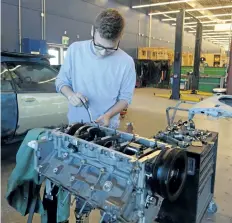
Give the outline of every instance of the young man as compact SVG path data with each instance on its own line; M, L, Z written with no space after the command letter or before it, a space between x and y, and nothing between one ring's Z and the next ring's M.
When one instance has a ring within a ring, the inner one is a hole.
M69 107L68 116L69 124L80 122L90 122L88 114L82 102L87 102L90 110L95 121L102 125L117 128L119 125L119 118L120 112L128 106L131 102L135 86L136 78L135 68L133 59L127 54L119 48L120 42L125 25L124 19L118 11L113 9L107 9L100 13L97 17L91 31L92 39L93 40L76 42L69 47L64 63L61 68L56 80L56 85L57 91L62 93L69 100Z

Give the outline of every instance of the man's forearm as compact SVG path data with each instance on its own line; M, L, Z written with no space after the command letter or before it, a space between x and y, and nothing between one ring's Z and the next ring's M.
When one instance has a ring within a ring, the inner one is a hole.
M124 100L122 100L118 101L107 113L106 111L106 115L107 115L111 118L119 113L128 107L128 102Z
M63 86L61 89L61 93L67 98L75 93L73 91L69 86Z

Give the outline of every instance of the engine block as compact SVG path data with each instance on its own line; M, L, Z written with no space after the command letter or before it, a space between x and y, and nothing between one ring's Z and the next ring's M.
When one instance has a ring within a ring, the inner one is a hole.
M84 209L100 209L102 216L101 222L123 222L150 223L155 220L159 212L163 199L167 199L173 201L177 199L183 188L187 173L187 158L184 150L175 148L165 143L159 142L153 139L149 139L118 131L109 128L101 127L91 124L83 124L79 123L62 129L47 130L45 137L38 141L31 141L28 145L34 149L35 167L39 174L52 182L53 184L66 190L79 201L81 200L82 206L78 208L77 216L81 218L82 216L88 214Z

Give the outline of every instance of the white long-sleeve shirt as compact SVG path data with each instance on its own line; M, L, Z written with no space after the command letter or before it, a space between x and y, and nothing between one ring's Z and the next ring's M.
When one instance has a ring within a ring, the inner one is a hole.
M135 66L132 58L127 54L123 50L119 49L112 54L105 57L99 57L94 54L92 41L82 41L73 43L68 49L64 63L61 68L56 80L56 86L58 93L64 85L69 86L74 92L78 92L88 98L89 106L94 120L105 113L120 100L126 100L130 105L135 87L136 77ZM70 124L83 121L84 122L90 122L88 114L84 107L75 107L69 104L68 119ZM112 118L109 126L117 128L119 124L119 114Z

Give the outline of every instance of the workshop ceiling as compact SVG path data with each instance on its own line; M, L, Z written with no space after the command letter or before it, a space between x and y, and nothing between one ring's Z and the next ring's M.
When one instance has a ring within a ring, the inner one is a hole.
M211 32L208 36L213 35L215 38L206 37L211 41L224 46L228 46L231 39L232 17L232 0L131 0L131 5L133 9L135 5L136 6L142 6L147 5L146 7L140 8L135 9L140 10L148 14L152 14L153 18L159 19L163 22L167 22L174 26L176 21L175 20L177 13L180 9L185 9L186 11L185 28L185 30L191 32L195 33L196 20L191 16L197 17L203 24L203 33ZM219 33L219 32L214 31L215 27L215 24L231 24L230 28ZM228 34L222 39L221 37L223 34L223 32ZM155 4L157 5L150 6L150 4ZM205 10L199 10L203 8ZM189 10L192 12L187 12ZM214 35L221 35L217 36Z

